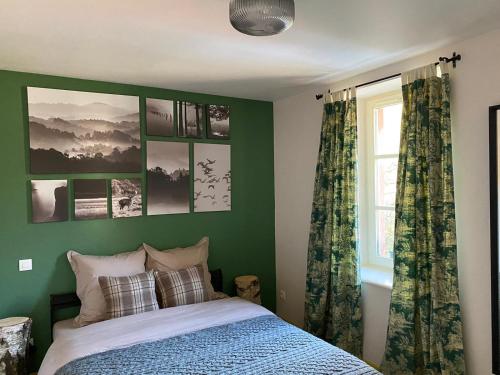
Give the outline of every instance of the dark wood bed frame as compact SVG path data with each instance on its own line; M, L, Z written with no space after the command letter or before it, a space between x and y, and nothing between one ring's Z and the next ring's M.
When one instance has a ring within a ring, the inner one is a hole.
M53 339L53 328L54 324L58 321L56 314L58 311L63 310L69 308L81 306L81 302L75 292L69 292L71 293L55 294L50 294L50 305L51 339ZM222 292L223 290L223 286L222 269L215 269L217 270L210 271L211 275L211 282L213 287L215 291Z

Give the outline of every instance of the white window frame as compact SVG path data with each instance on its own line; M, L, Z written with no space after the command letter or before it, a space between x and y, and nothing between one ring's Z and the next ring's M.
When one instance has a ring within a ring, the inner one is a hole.
M401 90L387 92L376 96L367 98L360 103L360 110L357 114L362 121L359 126L361 142L360 143L360 174L359 195L360 199L361 261L362 267L378 269L392 273L394 260L377 256L376 219L376 209L394 210L394 207L382 206L375 206L376 183L375 164L376 160L387 158L397 158L399 154L381 155L375 156L375 118L374 113L375 109L394 104L403 103Z

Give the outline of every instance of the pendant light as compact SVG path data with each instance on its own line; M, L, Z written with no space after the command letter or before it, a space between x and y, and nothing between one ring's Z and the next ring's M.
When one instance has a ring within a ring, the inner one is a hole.
M230 0L229 10L230 22L235 29L242 33L253 36L268 36L280 33L291 27L294 21L295 15L295 9L294 0Z

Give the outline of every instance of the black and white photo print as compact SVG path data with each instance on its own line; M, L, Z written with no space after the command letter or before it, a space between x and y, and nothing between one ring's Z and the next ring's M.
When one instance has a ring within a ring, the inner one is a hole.
M217 139L230 139L230 107L225 105L208 105L208 126L207 128L208 138Z
M37 223L67 221L68 219L68 203L67 180L31 180L32 212L32 222Z
M142 198L141 179L111 179L112 195L112 217L116 218L133 217L142 215Z
M75 219L78 220L103 219L108 217L107 186L106 179L78 179L73 181L74 199L74 207Z
M194 212L220 211L231 211L231 182L230 145L196 143L194 146Z
M146 133L150 136L174 136L175 129L174 128L174 101L169 100L146 98Z
M177 114L178 120L178 137L203 138L204 128L204 118L203 111L204 105L187 102L178 102L178 110Z
M140 172L142 168L139 113L139 97L41 88L28 87L29 136L30 144L30 169L32 174L108 172Z
M184 213L189 213L189 193L190 189L189 166L189 143L171 142L147 141L147 215L154 215Z

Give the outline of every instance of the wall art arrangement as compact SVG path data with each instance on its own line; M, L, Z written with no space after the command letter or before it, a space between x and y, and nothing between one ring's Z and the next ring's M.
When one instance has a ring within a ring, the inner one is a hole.
M74 199L74 216L76 220L104 219L108 217L108 213L107 184L105 179L78 179L73 181Z
M154 215L180 213L189 213L189 186L190 182L189 171L189 144L177 142L147 141L147 209L148 215Z
M142 168L139 113L139 97L62 90L28 87L29 138L30 142L30 165L32 174L108 172L141 172Z
M69 180L65 176L60 179L34 179L30 180L31 194L31 222L40 223L111 218L116 219L143 216L143 194L142 183L144 176L147 180L145 196L146 215L155 215L189 213L192 197L194 212L231 211L231 148L229 144L193 143L193 178L190 173L190 139L230 140L230 106L217 104L205 104L145 97L146 139L141 139L140 110L140 99L136 96L121 95L31 87L27 87L28 110L30 175L57 175L80 174ZM112 176L97 179L92 176L80 176L87 173L136 174L131 176ZM142 142L144 142L146 166L143 166ZM190 186L192 177L194 181L192 192ZM69 215L70 207L74 208L72 216ZM72 186L72 197L67 193ZM167 137L175 138L169 142ZM69 205L70 197L73 204Z
M31 180L31 187L32 211L32 222L37 223L67 221L68 219L68 197L67 180Z
M230 146L219 144L208 144L196 143L194 146L194 212L221 211L227 211L231 210L231 177L230 154Z
M148 136L175 136L174 119L174 102L170 100L147 98L146 101L146 132Z
M142 184L141 179L136 178L136 179L111 179L112 201L112 217L115 218L142 216Z

